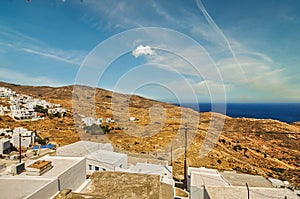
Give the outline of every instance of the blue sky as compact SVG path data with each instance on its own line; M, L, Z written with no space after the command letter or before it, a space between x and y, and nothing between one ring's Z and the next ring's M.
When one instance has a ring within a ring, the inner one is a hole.
M243 1L235 0L221 1L217 0L189 1L182 0L166 1L146 1L130 0L126 1L102 0L31 0L30 4L24 0L1 0L0 5L0 81L22 84L58 86L80 83L126 93L135 93L148 97L165 101L195 101L208 101L212 99L216 101L245 102L300 102L300 58L299 54L300 50L300 2L296 0L247 0Z

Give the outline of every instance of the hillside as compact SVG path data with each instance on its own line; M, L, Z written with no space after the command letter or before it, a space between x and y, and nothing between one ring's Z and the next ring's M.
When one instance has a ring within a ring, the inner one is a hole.
M23 126L31 130L35 130L42 137L48 137L50 141L62 145L72 143L80 139L86 139L96 141L110 140L118 151L123 151L169 160L170 143L172 143L174 173L177 178L182 178L183 169L183 160L182 151L184 136L183 124L187 123L187 129L190 142L187 155L188 165L197 167L202 166L223 170L233 170L246 173L255 174L287 180L295 186L300 187L300 122L289 124L274 120L267 120L244 118L232 118L209 112L200 114L193 110L187 108L183 108L137 96L131 96L120 94L113 94L112 92L96 88L95 107L87 108L93 98L93 89L78 85L79 90L73 98L73 86L58 87L60 88L24 86L9 84L0 82L0 86L8 87L17 92L60 104L69 111L66 117L41 120L33 122L25 122L15 121L7 116L1 116L0 128ZM111 130L105 135L95 135L87 134L81 127L80 115L90 116L96 110L96 118L111 118L119 120L115 123L105 123ZM213 148L205 157L201 158L199 153L207 132L213 133L207 129L213 129L222 124L222 119L225 119L224 127ZM77 101L75 108L77 113L73 113L72 104L72 99ZM128 122L128 116L138 118L133 122ZM127 116L122 110L126 112L127 104L129 108ZM210 127L212 120L216 126ZM115 106L111 106L113 100Z

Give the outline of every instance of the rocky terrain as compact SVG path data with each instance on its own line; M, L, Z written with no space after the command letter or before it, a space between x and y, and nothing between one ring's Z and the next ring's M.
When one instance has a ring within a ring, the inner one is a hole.
M300 122L289 124L275 120L265 119L233 118L215 113L199 113L191 109L179 107L133 95L134 96L113 93L102 89L93 89L82 86L77 86L74 91L74 86L58 87L60 88L24 86L0 83L0 86L8 87L20 93L31 95L37 98L44 99L52 103L58 103L68 110L67 116L60 118L47 118L35 122L27 121L16 121L7 116L0 116L0 128L23 126L30 130L34 130L43 138L47 137L50 141L60 145L69 144L81 139L103 142L108 141L112 142L117 151L132 153L143 156L151 156L162 160L166 159L170 161L170 152L172 148L172 163L175 177L182 180L183 168L183 162L184 132L187 131L188 141L187 160L189 166L199 167L203 166L223 170L234 170L245 173L255 174L287 180L295 187L300 187ZM109 130L105 135L99 134L87 134L82 127L81 115L99 118L113 118L116 122L102 124ZM135 117L136 121L129 121L129 117Z

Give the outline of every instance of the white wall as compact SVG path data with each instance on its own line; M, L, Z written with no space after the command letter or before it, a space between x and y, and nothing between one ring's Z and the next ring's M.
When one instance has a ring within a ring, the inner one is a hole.
M48 184L42 188L33 193L27 197L25 198L32 199L51 198L56 195L59 191L58 190L58 179L56 179L52 181Z
M31 142L31 139L33 138L30 137L21 137L21 146L23 146L27 148L27 146L28 148ZM12 144L16 147L19 147L19 135L14 135L16 136L13 136L12 140Z
M114 165L106 163L100 162L95 160L89 159L87 159L86 164L86 170L90 172L93 171L95 171L95 166L98 166L99 167L99 171L103 171L104 168L107 171L114 171L115 169ZM89 169L89 165L92 165L92 170Z
M189 198L192 199L204 199L204 187L202 187L192 186L194 185L190 186L190 191Z
M65 189L70 189L75 190L77 189L85 182L86 178L86 168L85 170L86 165L86 161L84 158L83 160L79 162L75 165L60 175L59 174L58 178L60 185L60 190Z

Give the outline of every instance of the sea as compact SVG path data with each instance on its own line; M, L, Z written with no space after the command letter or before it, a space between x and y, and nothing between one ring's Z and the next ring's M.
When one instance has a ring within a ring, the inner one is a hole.
M248 118L265 119L273 119L288 123L291 123L300 121L300 103L228 103L224 105L218 104L214 104L214 112L218 112L234 118L240 118L244 117ZM211 103L201 103L197 104L193 103L184 103L179 105L182 107L186 107L191 108L197 111L203 112L207 112L212 111L212 107L213 107ZM226 111L222 108L217 107L225 107Z

